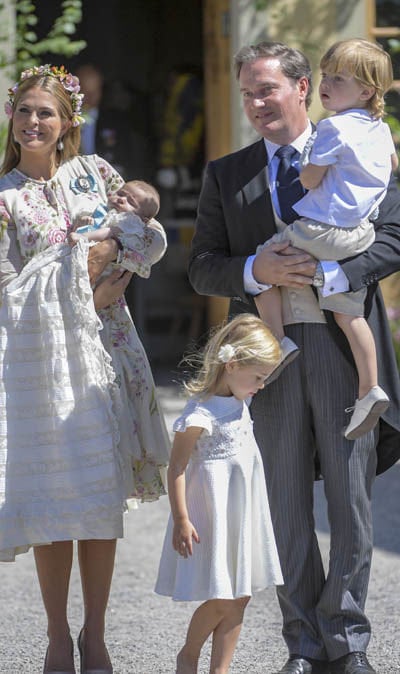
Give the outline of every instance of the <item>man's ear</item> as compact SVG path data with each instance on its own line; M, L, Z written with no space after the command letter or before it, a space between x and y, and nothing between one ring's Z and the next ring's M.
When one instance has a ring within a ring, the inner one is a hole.
M303 76L297 80L297 85L300 96L302 100L306 100L309 89L309 81L307 77Z

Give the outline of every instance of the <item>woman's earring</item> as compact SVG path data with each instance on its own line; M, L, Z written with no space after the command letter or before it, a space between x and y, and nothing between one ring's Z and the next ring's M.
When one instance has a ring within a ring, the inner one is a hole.
M61 152L64 148L64 144L62 138L60 138L57 143L57 150Z

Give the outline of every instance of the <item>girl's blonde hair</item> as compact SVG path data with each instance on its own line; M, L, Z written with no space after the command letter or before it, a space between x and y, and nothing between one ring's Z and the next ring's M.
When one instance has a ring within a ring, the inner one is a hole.
M13 110L16 109L22 96L27 93L30 89L39 88L53 96L55 100L60 117L62 121L72 120L74 113L72 106L70 93L65 89L58 79L52 76L34 75L20 82L13 103ZM65 133L62 139L64 146L62 150L56 149L57 163L60 164L64 161L70 159L78 154L80 142L80 128L77 126L71 126ZM5 154L3 164L0 171L0 175L4 175L17 166L20 160L20 149L13 136L13 121L11 118L9 123Z
M354 38L337 42L331 46L321 59L320 64L321 70L328 74L343 72L354 78L362 85L375 88L374 95L366 102L366 108L374 118L381 118L384 114L384 95L390 87L393 81L393 72L391 59L388 53L378 44L359 38Z
M264 322L253 314L240 314L231 320L214 329L207 343L201 353L186 360L194 364L200 364L197 374L183 385L190 394L196 394L204 398L214 395L225 369L226 360L222 361L220 351L222 347L229 345L227 352L234 354L228 359L238 363L243 366L276 366L281 360L281 351L279 343Z

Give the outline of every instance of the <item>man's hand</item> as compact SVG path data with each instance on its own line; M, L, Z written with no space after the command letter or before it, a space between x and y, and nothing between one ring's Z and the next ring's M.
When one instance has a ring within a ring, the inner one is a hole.
M132 273L125 270L118 270L118 269L109 276L100 282L94 292L94 302L96 310L100 310L107 307L123 295L133 275Z
M88 256L88 269L89 279L92 286L94 285L105 268L109 263L116 260L118 251L118 247L117 242L113 239L108 239L99 243L98 243L90 248Z
M264 248L257 254L253 264L253 274L256 281L260 283L295 288L302 288L307 285L312 285L313 278L316 270L317 260L309 254L299 249L292 247L288 241L281 243L274 243Z

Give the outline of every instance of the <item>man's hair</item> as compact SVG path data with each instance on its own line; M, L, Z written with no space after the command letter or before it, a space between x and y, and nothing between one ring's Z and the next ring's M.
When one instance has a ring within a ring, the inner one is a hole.
M240 49L234 57L234 66L237 79L239 79L241 69L244 63L251 63L260 58L275 58L279 60L282 72L288 78L297 81L302 77L306 77L309 83L308 93L306 99L306 107L308 108L311 103L312 93L313 88L312 81L312 72L310 64L308 60L302 52L283 43L270 41L264 41L255 45L245 46Z

